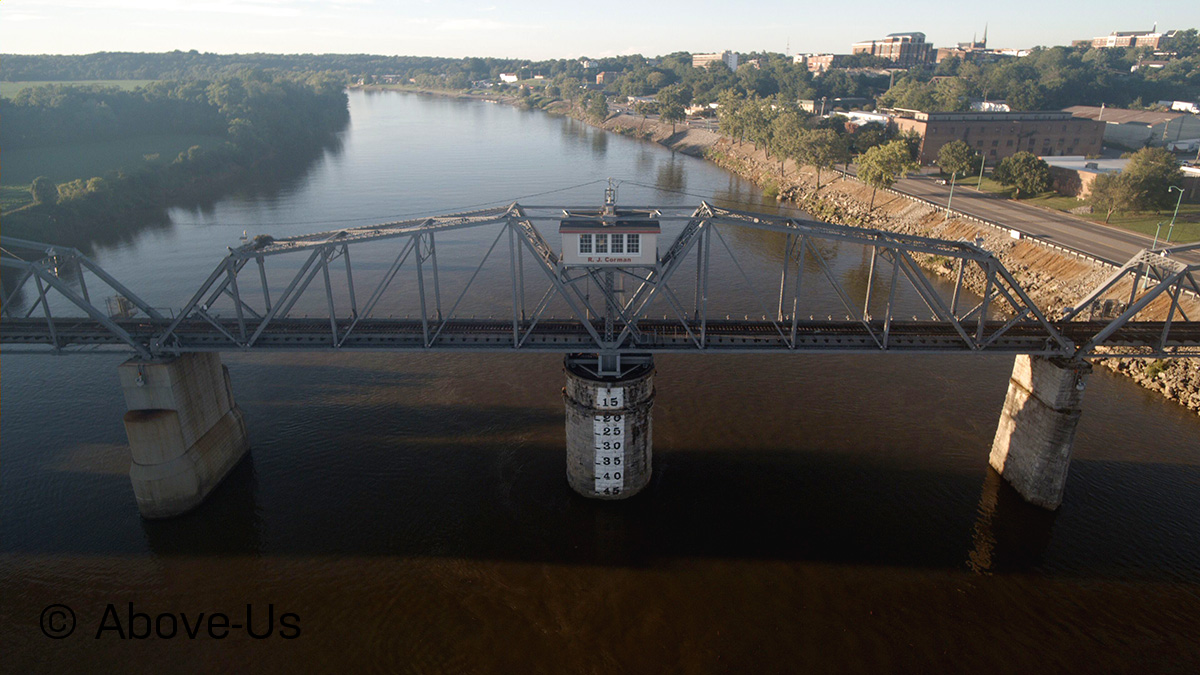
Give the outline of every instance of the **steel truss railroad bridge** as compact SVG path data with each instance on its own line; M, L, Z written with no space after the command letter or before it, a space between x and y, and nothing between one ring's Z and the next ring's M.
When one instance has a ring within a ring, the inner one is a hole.
M639 207L640 216L619 216L685 223L676 238L652 264L640 267L567 265L535 224L582 211L577 208L513 205L277 239L261 236L229 251L179 311L158 310L75 249L3 237L0 263L6 269L0 340L8 351L95 352L130 349L141 357L212 351L379 350L424 351L528 351L622 355L673 352L901 352L946 353L1005 352L1077 359L1101 356L1168 357L1200 355L1200 325L1179 306L1182 295L1200 295L1199 265L1180 262L1178 254L1200 248L1194 245L1142 251L1086 297L1053 320L1033 303L1016 279L992 254L972 242L943 240L720 208L704 202L690 214L664 207ZM439 270L437 240L457 231L491 226L498 230L456 297L443 294L447 276ZM498 318L473 318L458 313L488 260L506 255L511 299ZM777 281L752 280L726 235L737 228L776 233ZM845 243L871 252L865 292L853 293L831 268L832 250ZM805 316L806 269L837 298L839 316ZM741 286L745 305L735 314L709 312L709 292L720 282ZM375 311L389 294L415 296L416 312L405 319L376 316ZM295 316L297 303L316 281L325 316ZM363 270L352 266L351 253L389 251L390 265ZM915 292L928 316L905 318L897 308L897 292ZM951 287L919 263L933 256L954 281ZM724 279L714 278L711 262L715 249L728 255ZM975 279L976 302L965 303L967 279ZM415 283L395 283L404 268L414 271ZM92 300L97 286L105 286L106 307ZM547 316L552 306L566 309L567 318ZM538 272L527 275L526 256ZM286 275L267 274L275 266Z
M133 459L129 475L143 516L171 517L196 507L249 449L248 435L218 351L513 351L565 353L566 473L572 489L594 499L625 499L650 484L655 353L809 352L1002 353L1017 354L989 463L1029 501L1051 509L1060 504L1091 357L1104 356L1173 358L1200 355L1200 323L1186 313L1200 292L1200 264L1186 262L1199 245L1143 250L1077 303L1053 318L1035 305L1013 274L980 245L736 211L704 203L690 213L663 207L617 208L611 186L603 208L511 206L275 239L263 235L229 251L181 309L160 311L74 248L2 238L0 342L6 352L135 352L118 370L128 409L124 421ZM835 262L843 247L858 247L868 259L865 279ZM535 224L557 220L563 244L557 252ZM678 233L660 255L661 223L673 224ZM732 285L740 289L732 307L714 300ZM384 317L404 301L416 309L405 318ZM472 245L483 251L474 269L462 263ZM472 308L504 313L500 318L464 316ZM952 282L926 271L927 265L945 271ZM495 238L461 231L491 228ZM827 313L830 301L839 307L839 319ZM926 316L903 317L917 306ZM453 251L439 259L438 244ZM102 288L104 307L92 300Z

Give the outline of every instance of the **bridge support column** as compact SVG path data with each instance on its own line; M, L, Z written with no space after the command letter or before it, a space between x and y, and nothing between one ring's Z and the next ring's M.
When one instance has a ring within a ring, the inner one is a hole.
M655 395L653 380L655 369L652 355L614 356L569 356L564 360L567 383L563 391L566 411L566 453L568 482L576 492L588 498L615 500L634 496L649 483L652 465L652 408Z
M124 421L132 455L130 475L139 510L144 518L164 518L182 514L198 506L248 451L249 445L241 411L234 402L228 372L217 353L192 353L179 356L150 360L132 359L119 366L119 375L128 409Z
M990 463L1027 501L1047 509L1056 509L1061 503L1086 380L1092 368L1087 362L1023 355L1018 355L1015 361L1006 398L990 455Z

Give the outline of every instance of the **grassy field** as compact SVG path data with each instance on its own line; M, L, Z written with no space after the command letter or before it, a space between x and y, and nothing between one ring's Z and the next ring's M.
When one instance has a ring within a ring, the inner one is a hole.
M0 186L0 212L5 213L32 203L32 199L29 187L9 186Z
M1158 224L1162 223L1160 238L1166 237L1174 209L1163 213L1114 213L1107 225L1139 232L1154 237ZM1186 243L1200 241L1200 204L1184 203L1180 206L1171 238L1171 242ZM1031 197L1021 197L1020 202L1065 212L1088 203L1071 197L1065 197L1051 191ZM1016 188L1000 184L989 176L983 178L982 191L1001 195L1011 199ZM1101 212L1089 214L1073 214L1103 225L1106 215ZM979 177L973 176L958 181L959 185L975 187Z
M58 84L65 85L94 85L110 87L115 87L130 90L147 84L155 80L86 80L84 81L32 81L0 82L0 97L13 97L23 89L29 87Z
M152 135L75 145L4 149L2 166L0 166L0 186L28 186L34 178L43 175L58 183L101 175L112 170L132 170L145 165L147 155L158 154L161 161L170 162L181 152L194 145L205 145L221 142L222 138L211 135Z

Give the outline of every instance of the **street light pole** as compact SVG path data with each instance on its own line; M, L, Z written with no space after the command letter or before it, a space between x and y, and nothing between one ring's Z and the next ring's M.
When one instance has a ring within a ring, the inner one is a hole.
M1154 237L1154 240L1151 251L1157 248L1157 243L1161 228L1161 221L1156 224L1156 233Z
M952 202L957 172L956 171L952 173L952 179L949 194L947 205L946 215L945 220L949 221Z
M986 163L986 159L981 152L980 156L981 162L981 167L979 175L979 179L977 185L977 190L982 191L982 181L985 167Z
M1169 243L1182 198L1184 191L1181 187L1173 186L1169 186L1168 191L1169 192L1173 190L1178 190L1180 194L1179 195L1172 219L1171 219L1167 237L1165 243Z

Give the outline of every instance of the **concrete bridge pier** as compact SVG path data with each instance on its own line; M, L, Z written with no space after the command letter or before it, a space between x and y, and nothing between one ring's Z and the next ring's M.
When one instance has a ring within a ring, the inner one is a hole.
M150 360L132 359L119 366L119 375L128 410L123 419L132 455L130 475L139 510L144 518L165 518L182 514L198 506L249 450L249 445L241 411L234 402L228 372L217 353L191 353Z
M655 372L653 357L649 355L614 355L598 356L571 355L563 359L567 382L563 392L566 411L566 452L568 481L573 490L586 497L609 500L623 499L635 495L649 483L652 465L652 410L655 394L653 380Z
M1088 362L1018 354L1015 361L1006 398L990 455L990 463L1027 501L1047 509L1056 509L1061 503L1086 380L1092 369Z

